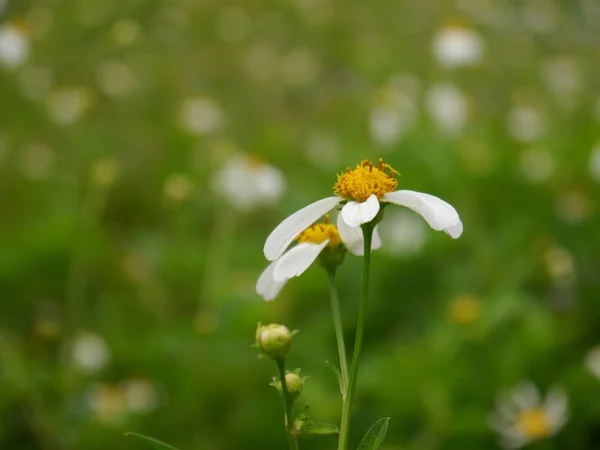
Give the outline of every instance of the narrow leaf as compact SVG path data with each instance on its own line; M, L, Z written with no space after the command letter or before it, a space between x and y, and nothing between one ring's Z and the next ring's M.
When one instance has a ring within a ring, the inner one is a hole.
M340 371L335 364L331 363L327 360L326 363L333 371L336 375L342 395L345 395L345 388L343 385L341 373Z
M144 442L156 450L178 450L178 449L151 437L131 432L125 433L126 436L131 436L139 440Z
M386 435L390 418L382 418L375 423L368 431L359 445L358 450L377 450L382 443Z

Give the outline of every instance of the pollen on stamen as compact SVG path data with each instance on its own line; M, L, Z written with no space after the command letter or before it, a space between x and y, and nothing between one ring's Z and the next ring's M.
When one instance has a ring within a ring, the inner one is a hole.
M342 242L337 227L334 225L329 223L329 218L327 214L325 217L325 223L315 224L303 231L296 239L299 243L307 243L320 244L327 240L329 240L327 247L336 247Z
M354 170L347 168L346 172L339 175L334 188L334 193L348 200L353 200L363 202L373 194L380 199L387 193L396 190L398 184L395 176L400 174L393 168L387 164L386 165L380 157L377 166L367 160L361 161Z

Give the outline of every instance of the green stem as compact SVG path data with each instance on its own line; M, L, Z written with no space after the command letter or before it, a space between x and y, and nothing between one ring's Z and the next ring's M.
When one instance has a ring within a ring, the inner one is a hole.
M348 386L348 368L345 344L344 339L341 313L335 280L335 269L331 269L327 271L329 280L330 295L331 299L333 317L337 343L339 356L341 377L341 389L343 398L345 398Z
M278 366L282 389L285 411L285 428L290 450L299 450L298 442L293 429L293 400L290 395L288 390L285 371L285 358L278 358L276 361Z
M358 369L364 331L369 284L371 245L374 226L370 223L362 224L362 229L364 237L363 281L361 298L358 315L358 320L352 361L350 371L348 389L343 403L338 450L347 450L348 446L349 432L351 416L351 408L357 380Z

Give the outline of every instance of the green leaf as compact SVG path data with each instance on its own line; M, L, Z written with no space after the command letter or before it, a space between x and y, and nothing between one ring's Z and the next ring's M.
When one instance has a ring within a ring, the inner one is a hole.
M146 443L151 447L157 450L178 450L178 449L151 437L131 432L125 433L126 436L131 436L137 438L137 439Z
M342 395L345 395L345 387L343 386L341 374L340 370L334 364L329 362L330 361L325 361L328 366L333 370L336 375Z
M358 450L377 450L382 443L386 435L390 418L382 418L375 423L368 431L359 445Z
M307 428L306 433L311 434L322 435L337 434L339 433L339 429L336 425L327 423L310 423Z

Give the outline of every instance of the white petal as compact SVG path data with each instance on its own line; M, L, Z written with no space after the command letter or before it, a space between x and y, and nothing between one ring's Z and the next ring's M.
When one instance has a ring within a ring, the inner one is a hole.
M384 200L397 205L408 207L422 216L433 229L439 231L443 230L453 238L457 238L462 234L463 228L462 223L456 210L448 203L434 196L428 194L407 190L402 190L384 194Z
M273 279L278 282L284 282L293 277L301 275L316 259L330 240L327 240L320 244L308 243L300 243L289 251L276 261L273 275Z
M270 264L263 272L259 278L256 285L256 289L257 293L263 297L267 301L273 300L286 283L286 281L281 282L277 282L273 279L273 275L277 261Z
M361 203L353 201L349 201L342 209L341 214L343 219L348 226L353 227L357 227L374 219L380 209L379 199L373 193L367 200Z
M541 399L539 391L533 382L528 380L523 382L516 388L512 394L511 398L515 405L516 405L522 410L532 409L539 407Z
M338 197L330 197L318 201L303 208L287 218L276 227L267 239L264 248L264 255L268 260L273 261L283 254L286 249L296 237L318 219L336 206L342 199Z
M351 227L346 224L341 214L338 215L337 226L342 240L350 252L361 257L364 253L364 239L362 229L361 227ZM371 249L374 250L380 248L382 243L379 235L378 228L380 226L376 226L374 230Z

